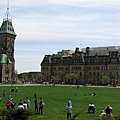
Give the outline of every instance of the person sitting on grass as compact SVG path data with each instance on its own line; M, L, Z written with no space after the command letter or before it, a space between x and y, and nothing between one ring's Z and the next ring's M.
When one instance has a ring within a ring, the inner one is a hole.
M24 108L23 104L19 104L18 107L18 109L24 109Z
M112 107L109 106L111 105L108 105L105 110L106 110L106 114L108 114L108 115L112 114Z
M11 105L11 108L15 108L15 103L12 97L10 101Z
M88 113L92 113L90 112L95 113L95 108L93 103L90 103L88 107Z
M10 109L11 107L11 103L9 99L6 105L7 109Z
M102 120L103 118L106 114L104 110L102 110L100 116L99 115L99 120Z

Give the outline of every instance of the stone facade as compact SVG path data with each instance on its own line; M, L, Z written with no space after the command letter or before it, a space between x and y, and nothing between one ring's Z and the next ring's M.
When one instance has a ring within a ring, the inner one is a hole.
M41 63L41 72L44 76L43 80L46 81L53 81L53 77L56 84L57 83L63 83L63 82L67 84L85 84L100 85L104 84L102 79L104 75L109 75L110 79L109 83L114 84L120 84L120 46L110 46L106 47L102 47L90 48L89 47L81 49L81 52L78 47L71 55L58 56L53 54L54 55L45 55L42 62ZM56 76L56 80L55 78Z
M2 20L4 21L3 22L0 28L0 83L11 83L14 78L14 72L15 70L14 71L15 66L14 51L14 43L16 36L15 31L14 33L14 29L12 25L12 20L7 18Z

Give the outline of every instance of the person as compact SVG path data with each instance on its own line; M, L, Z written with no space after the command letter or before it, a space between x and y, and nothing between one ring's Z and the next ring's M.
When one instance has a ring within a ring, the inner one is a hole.
M0 97L0 103L2 100L1 95Z
M25 100L23 103L23 105L25 110L27 110L27 104Z
M109 115L112 114L112 107L109 105L108 105L105 110L106 111L106 115L109 114Z
M24 109L24 107L22 103L20 104L18 104L18 109Z
M11 91L12 92L14 92L14 88L12 86Z
M14 102L12 97L10 101L11 105L11 108L15 108L15 102Z
M38 101L36 96L34 103L35 103L35 112L38 112Z
M99 115L99 120L102 120L103 118L106 114L104 110L102 110L100 116Z
M38 95L34 94L34 98L37 98L37 96Z
M43 114L43 107L44 105L43 100L44 99L40 98L39 107L39 114Z
M26 97L26 101L28 110L30 109L30 99L29 101L28 97Z
M3 97L7 96L6 95L6 91L4 89L3 93Z
M15 92L18 92L18 87L16 87Z
M23 101L21 99L18 103L18 105L23 105Z
M96 106L92 103L90 103L88 107L88 113L91 113L89 112L95 113L95 109L94 106Z
M11 103L9 99L8 102L6 104L7 109L10 109L11 107Z
M70 118L71 120L72 109L72 107L69 102L67 106L66 105L67 116L67 120Z
M11 98L11 95L8 95L8 100L12 99Z
M69 97L68 102L72 107L72 102L70 98Z

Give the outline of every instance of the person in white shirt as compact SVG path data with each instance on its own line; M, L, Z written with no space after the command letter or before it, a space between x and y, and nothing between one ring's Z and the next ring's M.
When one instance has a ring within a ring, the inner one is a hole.
M25 100L23 103L24 109L28 110L27 109L27 104Z
M69 102L68 105L66 107L67 116L67 120L70 118L71 120L72 111L72 107Z
M102 110L100 116L99 115L99 120L102 120L103 118L106 114L104 110Z
M18 109L24 109L24 106L22 105L18 105Z

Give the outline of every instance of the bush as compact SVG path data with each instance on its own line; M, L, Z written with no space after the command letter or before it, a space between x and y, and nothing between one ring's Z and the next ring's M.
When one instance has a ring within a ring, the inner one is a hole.
M1 110L0 113L0 120L28 120L30 115L31 117L33 114L33 112L27 110L21 109L16 109L18 110L12 109L6 109L8 110L4 109L5 110Z

